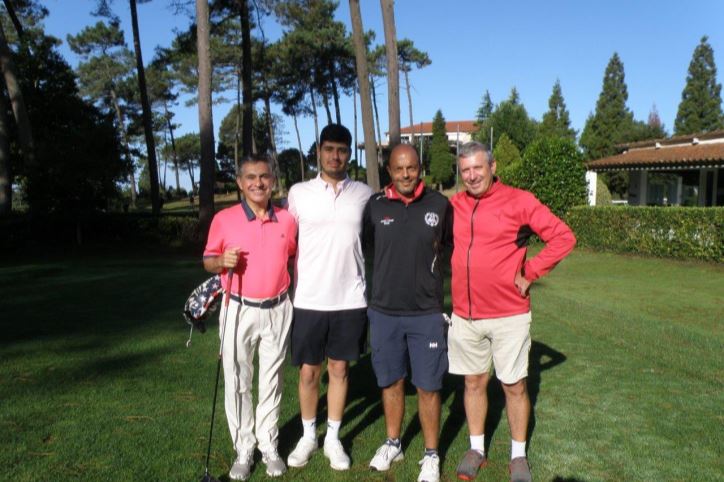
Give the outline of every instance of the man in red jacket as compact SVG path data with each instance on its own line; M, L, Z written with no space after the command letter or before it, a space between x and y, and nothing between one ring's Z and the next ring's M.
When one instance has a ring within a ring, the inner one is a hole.
M453 314L448 339L450 373L465 375L464 401L471 445L457 468L458 479L472 480L487 461L484 451L484 427L488 403L486 392L491 364L501 382L506 399L506 410L512 438L510 473L513 482L531 481L531 475L526 456L526 444L530 405L526 383L530 345L530 300L528 294L531 283L547 273L574 248L575 238L569 227L557 217L531 193L505 185L495 176L496 164L488 147L477 142L469 142L462 147L458 161L459 169L466 191L456 194L451 200L454 212L454 249L452 257L452 292ZM536 257L526 260L528 238L535 233L547 244Z

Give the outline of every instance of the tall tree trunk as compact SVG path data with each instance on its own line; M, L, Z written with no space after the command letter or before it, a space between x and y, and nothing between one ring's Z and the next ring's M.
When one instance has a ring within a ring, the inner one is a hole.
M325 108L327 119L327 125L331 124L333 123L332 118L331 111L329 105L329 99L327 94L325 90L322 90L321 92L324 106Z
M334 75L335 70L333 61L330 66L330 83L332 91L334 103L336 119L336 124L341 124L341 113L339 99L339 93L336 79Z
M275 176L278 181L277 186L282 195L285 191L281 183L281 172L277 157L277 149L275 137L275 133L271 111L271 96L266 75L266 69L260 69L263 89L264 93L265 118L270 138L271 150L271 156ZM266 43L264 30L262 26L260 11L255 2L255 12L257 16L257 24L261 37L260 61L261 65L265 64Z
M414 136L412 135L414 123L413 120L413 111L411 95L409 79L408 70L410 69L403 69L405 80L409 112L409 123L411 135L411 139L410 143L413 144Z
M374 80L370 75L370 86L372 97L372 104L374 112L377 136L377 142L376 142L378 157L381 158L381 147L383 140L381 135L381 131L379 118L378 111L378 106L376 100L376 90Z
M195 184L196 186L195 179L193 170L193 166L191 161L190 161L186 163L186 164L191 182L191 192L192 194L196 192L195 189ZM199 199L199 205L201 210L201 202Z
M370 93L369 78L367 63L367 51L364 39L364 33L360 10L359 0L349 0L353 34L353 38L357 69L357 74L360 90L365 141L365 152L367 172L367 183L375 192L380 189L378 165L378 158L375 150L374 131Z
M242 151L244 156L248 155L255 151L253 144L253 114L252 69L251 38L251 27L250 23L248 1L246 0L237 0L239 5L242 33L242 97L244 109L243 110L242 133Z
M315 131L315 145L318 150L319 148L319 137L318 118L318 114L316 106L316 100L314 92L314 88L310 85L310 94L313 114L313 118ZM318 173L320 168L320 163L319 156L317 156L317 167Z
M394 0L380 0L383 17L383 23L384 27L387 63L388 87L388 106L390 147L393 147L400 143L400 113L399 90L399 75L397 45L395 21L394 14Z
M277 187L283 195L286 191L286 187L281 185L281 172L277 156L277 151L273 118L271 112L271 102L269 94L264 96L264 103L265 109L264 113L270 139L271 152L270 157L272 161L275 178L278 180ZM269 92L268 91L265 87L265 92Z
M212 110L212 74L210 52L209 7L207 0L196 0L197 45L198 65L198 98L199 120L201 152L200 167L199 206L199 219L201 231L204 236L208 232L214 213L214 196L215 174L214 141ZM189 170L192 174L191 164L189 161Z
M302 149L302 145L299 131L298 126L296 112L292 112L292 116L294 124L298 145L300 160L301 181L305 181L305 170L304 155Z
M150 106L147 93L145 74L140 43L140 37L136 4L136 0L129 0L130 5L133 35L138 78L138 82L142 107L142 114L144 129L148 160L151 194L152 213L156 216L160 214L160 204L158 174L157 164Z
M354 127L354 142L355 164L355 180L358 180L358 173L360 165L359 153L358 144L358 130L357 99L358 95L357 82L353 83L353 105Z
M240 156L239 155L240 151L239 149L241 142L241 135L240 137L242 107L241 100L241 71L237 70L236 102L236 108L234 140L234 166L235 170L234 175L236 176L239 171ZM236 192L237 200L241 201L241 192L237 184L234 182Z
M0 26L0 64L12 109L15 118L18 131L18 139L22 152L29 184L28 190L29 198L33 197L32 187L33 181L36 180L40 170L35 154L35 148L33 139L31 123L18 79L17 70L12 57L12 53L9 47L1 23Z
M24 30L12 4L9 0L3 0L3 3L10 18L18 35L18 37L23 38L24 34Z
M135 176L135 170L134 163L131 157L129 143L124 121L123 114L119 104L115 88L111 88L110 91L111 98L116 115L116 119L118 126L118 131L121 137L123 143L124 155L130 168L129 174L129 178L131 198L131 205L135 210L137 197L137 192Z
M175 172L176 192L178 194L180 193L179 166L177 151L176 149L174 132L170 114L168 107L164 100L164 110L172 148L172 159L174 167Z
M168 159L168 156L167 154L163 156L164 168L163 176L161 184L165 193L167 192L167 187L166 183L167 177ZM164 145L167 146L169 140L166 132L164 129Z
M10 154L9 125L7 115L8 106L4 92L0 89L0 217L4 217L10 214L12 210L12 174L10 166Z

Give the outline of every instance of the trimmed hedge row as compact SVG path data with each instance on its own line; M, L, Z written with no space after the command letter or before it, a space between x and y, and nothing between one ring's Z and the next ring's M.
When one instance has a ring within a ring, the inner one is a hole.
M689 207L597 207L579 206L571 209L566 216L566 221L576 234L579 245L599 250L620 253L632 253L664 257L696 259L720 262L724 261L724 207L695 208Z
M96 213L88 216L76 217L69 215L61 216L57 215L37 216L30 218L26 215L16 215L0 220L0 247L7 249L20 249L35 245L55 246L60 247L91 243L146 244L168 246L202 246L204 241L201 237L198 218L192 214L177 215L173 214L165 214L157 218L148 214Z

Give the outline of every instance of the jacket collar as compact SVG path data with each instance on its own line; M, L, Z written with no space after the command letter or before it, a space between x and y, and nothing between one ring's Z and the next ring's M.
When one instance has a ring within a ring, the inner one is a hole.
M420 179L413 193L413 197L411 198L405 197L400 195L396 189L393 182L389 184L384 188L385 195L387 199L394 200L399 200L408 205L421 197L424 191L425 187L424 181Z

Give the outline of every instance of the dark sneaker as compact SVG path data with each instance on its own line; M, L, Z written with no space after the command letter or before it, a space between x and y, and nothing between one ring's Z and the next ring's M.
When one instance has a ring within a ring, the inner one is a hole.
M510 463L509 468L511 479L510 477L511 482L532 482L532 477L528 463L527 458L525 457L517 457L512 459Z
M487 463L487 457L479 451L474 449L470 449L465 453L456 470L457 478L461 480L471 481L475 479L480 468L485 467Z

